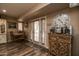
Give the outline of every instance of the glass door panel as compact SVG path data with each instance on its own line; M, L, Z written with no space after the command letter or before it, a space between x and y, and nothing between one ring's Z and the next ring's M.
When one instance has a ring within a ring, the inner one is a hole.
M45 44L46 36L46 22L45 17L42 21L41 19L41 24L42 24L41 29L42 33L41 31L41 43Z
M34 24L34 41L39 42L39 32L40 34L39 29L40 25L39 27L39 21L35 21Z

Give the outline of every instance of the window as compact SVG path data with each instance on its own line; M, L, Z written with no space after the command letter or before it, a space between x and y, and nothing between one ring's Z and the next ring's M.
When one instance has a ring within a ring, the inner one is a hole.
M20 22L18 24L18 31L23 31L23 24L24 23Z
M39 25L39 21L35 21L34 24L34 41L40 42L38 41L40 41L39 38L40 31L39 30L40 26Z
M42 24L41 28L41 32L42 30L41 34L42 38L41 36L41 43L43 43L44 45L46 38L46 20L44 19L41 20L41 26Z

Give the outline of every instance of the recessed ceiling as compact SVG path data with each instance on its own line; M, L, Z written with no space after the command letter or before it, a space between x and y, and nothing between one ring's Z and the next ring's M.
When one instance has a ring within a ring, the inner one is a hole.
M39 6L44 4L40 3L0 3L0 13L3 14L14 17L18 18L25 14L26 13L27 13L38 7ZM8 12L5 13L4 14L2 10L6 10Z

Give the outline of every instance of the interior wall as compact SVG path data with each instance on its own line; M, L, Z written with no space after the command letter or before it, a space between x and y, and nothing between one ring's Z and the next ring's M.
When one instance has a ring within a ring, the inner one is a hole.
M32 30L31 22L29 22L28 25L27 29L28 37L28 41L32 41L31 36L31 28Z
M29 41L27 40L29 39L28 30L30 32L28 28L29 27L27 23L25 23L27 22L23 23L23 27L24 29L23 30L25 34L26 38L25 40Z
M51 24L53 24L53 20L56 15L61 13L65 13L69 15L70 19L70 24L71 24L73 28L73 32L72 45L72 55L79 55L79 45L78 47L79 41L79 7L73 7L75 8L70 8L59 11L53 13L49 15L46 15L47 19L47 31L49 34L50 30L50 29L53 25ZM47 44L48 44L48 43L47 42Z
M49 33L52 26L53 26L53 20L54 20L54 18L57 15L61 13L65 13L69 15L70 18L70 23L72 25L73 28L73 35L72 36L73 38L72 38L72 55L75 55L75 56L79 55L79 51L78 50L79 50L79 47L78 44L79 44L79 23L78 23L79 22L79 7L68 8L59 11L61 11L53 12L51 14L45 15L46 16L46 20L47 20L47 33ZM46 46L48 48L49 47L48 40L46 40L46 43L47 43ZM31 27L28 28L28 32L30 34L30 29L31 29ZM31 37L29 36L29 37ZM47 37L48 38L48 36ZM29 38L30 39L30 38Z

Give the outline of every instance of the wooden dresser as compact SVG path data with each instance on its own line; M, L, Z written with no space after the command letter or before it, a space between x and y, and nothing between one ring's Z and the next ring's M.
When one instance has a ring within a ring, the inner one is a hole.
M71 54L71 36L63 34L50 33L49 34L49 49L50 55L57 56L70 56Z

